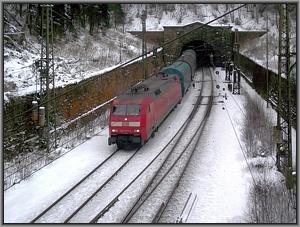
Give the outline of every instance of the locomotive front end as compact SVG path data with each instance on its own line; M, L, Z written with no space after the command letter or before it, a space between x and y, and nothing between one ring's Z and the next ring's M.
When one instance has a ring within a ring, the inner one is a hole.
M111 108L109 122L109 133L108 144L110 145L116 143L119 148L123 148L134 145L140 145L142 142L142 125L141 120L142 122L141 108L142 110L141 104L133 103L119 102L118 101L114 102Z

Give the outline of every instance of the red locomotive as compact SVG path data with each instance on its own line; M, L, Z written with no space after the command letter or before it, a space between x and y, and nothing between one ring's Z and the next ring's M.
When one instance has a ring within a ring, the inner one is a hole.
M109 120L109 137L108 141L109 145L117 143L118 148L130 147L133 145L143 145L150 137L166 117L181 99L181 87L179 77L156 76L146 80L137 85L115 99L112 103Z
M113 102L111 107L109 121L109 136L108 141L109 145L116 143L119 148L131 147L131 145L143 145L150 137L170 112L180 101L190 85L195 73L196 66L196 52L191 49L183 51L180 57L171 65L162 69L158 75L142 82L136 86L130 89L125 93L116 98Z

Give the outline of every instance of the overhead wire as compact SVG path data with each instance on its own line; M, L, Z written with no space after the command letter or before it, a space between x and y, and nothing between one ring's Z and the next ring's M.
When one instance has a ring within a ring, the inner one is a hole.
M117 66L114 70L117 70L127 65L144 56L146 56L154 51L156 51L161 48L164 48L177 40L182 38L187 35L213 22L218 20L223 17L241 8L246 6L248 4L244 4L240 6L232 10L231 10L224 14L216 18L189 31L169 41L158 47L154 48L154 50L149 51L145 54L143 56L143 54ZM41 106L49 102L51 102L58 98L59 98L78 88L86 85L94 79L92 78L91 78L86 79L86 80L64 92L60 93L60 94L46 101L40 103L39 105ZM23 112L15 115L11 118L7 119L4 123L7 123L13 120L22 116L27 113L28 113L34 109L34 106L26 111Z
M245 118L246 116L246 115L238 103L235 99L233 95L230 93L230 94L237 106L241 111L244 116ZM281 160L279 160L280 162L283 166L288 167L286 164L287 163L285 163ZM271 156L270 156L275 163L276 163L276 161L274 157L273 156L272 154ZM220 82L219 80L218 82ZM248 84L247 82L246 84Z
M254 175L251 168L246 156L241 143L236 131L235 127L234 126L231 118L229 113L225 102L224 101L225 108L231 124L234 131L235 135L237 139L242 152L247 165L251 175L253 181L256 186L257 186L257 184L254 178Z
M254 177L254 176L251 169L250 164L249 164L244 151L241 143L238 136L235 128L233 124L232 120L228 111L228 109L225 102L224 101L225 108L229 119L233 129L238 142L241 150L243 154L244 160L245 158L246 163L251 175L253 181L255 185L257 185L255 180ZM218 81L218 83L223 83L221 82L219 77L216 77L216 81ZM241 108L238 104L235 99L233 99L240 110L241 110ZM244 112L242 110L243 115L246 116ZM232 95L231 92L230 94Z

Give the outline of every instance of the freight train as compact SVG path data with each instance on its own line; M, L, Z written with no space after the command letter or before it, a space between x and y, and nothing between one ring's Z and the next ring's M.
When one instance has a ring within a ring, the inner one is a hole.
M121 149L135 146L144 145L154 133L162 122L181 100L190 85L196 70L196 52L190 49L184 51L182 54L172 65L162 68L158 74L148 79L129 89L123 94L115 98L111 105L109 119L109 132L108 145L115 144Z

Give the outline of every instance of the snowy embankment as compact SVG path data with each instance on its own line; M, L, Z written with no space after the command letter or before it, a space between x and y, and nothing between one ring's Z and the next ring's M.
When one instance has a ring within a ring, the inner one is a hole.
M197 199L187 222L246 222L246 216L248 205L248 196L249 188L254 181L243 156L242 149L238 139L240 135L243 116L244 92L249 93L251 97L260 97L242 79L242 95L230 96L224 84L228 98L224 104L218 103L214 106L207 129L203 137L203 145L198 150L178 190L176 199L170 203L170 210L174 210L174 214L170 211L165 218L169 222L175 222L177 215L183 209L183 205L190 193L197 195ZM44 209L47 205L75 183L96 165L113 151L112 147L107 146L107 129L100 134L92 138L85 143L43 169L19 184L4 192L4 222L28 222L38 212ZM22 95L28 92L34 92L39 89L36 76L34 72L34 60L39 58L39 52L32 49L40 49L38 44L31 42L32 50L24 50L21 55L18 51L4 48L4 62L5 98L11 95ZM58 85L62 86L67 83L74 83L99 73L99 55L92 53L97 58L80 58L82 53L72 41L68 46L69 50L74 47L74 56L69 56L65 54L57 60ZM163 124L166 128L171 127L184 117L186 109L180 108ZM101 51L96 47L100 42L91 38L82 37L82 43L77 46L88 47L85 54L92 49ZM120 59L119 50L115 46L111 49L117 49L112 57L111 52L104 52L107 59L113 60L105 63L112 63L112 68L116 67ZM152 139L150 149L156 150L155 143L159 143L167 131L161 130L161 134ZM296 133L293 129L293 167L296 163ZM138 45L132 46L127 44L127 49L138 55L140 48L140 40ZM268 173L271 179L277 181L278 173L272 167ZM161 27L162 23L154 22L151 26L151 19L147 19L147 23L155 30L155 26ZM162 13L162 21L172 21L168 13ZM270 108L265 110L270 112L275 125L276 112ZM251 24L258 29L258 24L243 20L241 26ZM183 23L189 23L188 18L191 14L187 13L183 18ZM182 105L192 105L188 98ZM122 48L121 59L123 63L123 55L126 51ZM207 16L203 21L209 20L211 16ZM224 95L223 90L216 94ZM136 24L140 23L140 19L136 19ZM247 14L242 13L246 20ZM223 71L220 75L224 80Z
M175 196L171 201L165 215L162 219L170 223L175 222L178 215L182 210L189 193L198 196L187 222L191 223L219 223L246 222L249 203L248 193L255 178L253 179L242 151L244 145L240 144L241 138L240 132L243 118L243 105L245 101L243 95L244 91L254 96L258 95L242 79L242 91L242 95L230 95L225 84L220 83L221 89L216 91L215 103L201 142L180 184ZM107 146L108 132L106 128L102 133L92 138L72 151L19 184L4 192L4 222L27 222L73 185L114 150L114 146ZM148 151L144 155L156 153L158 145L166 143L166 135L171 136L187 116L194 103L196 89L190 89L182 103L167 119L160 128L159 132L143 147ZM107 222L113 222L121 219L117 217L107 217ZM215 78L224 78L224 70ZM275 170L269 173L273 176L277 175ZM223 99L226 92L227 99ZM224 86L225 91L221 90Z
M107 128L99 134L52 163L41 170L37 172L25 181L23 181L9 189L5 192L4 206L5 206L4 222L22 223L31 221L37 213L41 212L48 205L55 200L90 171L116 149L116 146L107 146L108 130ZM195 91L187 93L182 102L172 114L167 119L155 136L156 140L151 140L146 144L141 153L149 157L158 152L159 148L163 147L176 132L180 127L188 116L192 109L195 97L198 91ZM140 165L132 168L131 173L136 173L137 168L143 167L142 162ZM157 144L159 139L159 147ZM62 173L64 177L61 179ZM77 164L79 160L80 165Z

